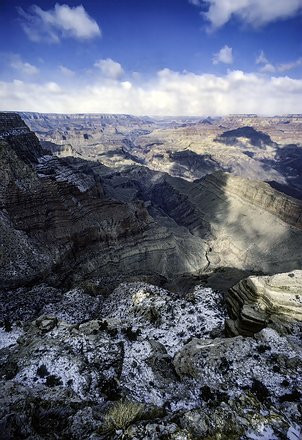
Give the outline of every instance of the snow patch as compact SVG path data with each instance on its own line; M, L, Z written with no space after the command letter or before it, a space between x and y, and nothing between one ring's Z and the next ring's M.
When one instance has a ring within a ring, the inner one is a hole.
M0 349L7 348L5 347L10 347L16 344L19 337L24 333L22 329L20 327L14 326L13 326L11 331L6 331L2 328L0 328Z

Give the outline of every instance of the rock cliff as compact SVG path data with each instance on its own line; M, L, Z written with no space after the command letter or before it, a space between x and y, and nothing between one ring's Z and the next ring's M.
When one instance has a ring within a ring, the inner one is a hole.
M43 155L43 151L37 138L34 133L30 131L28 127L17 113L0 113L0 140L8 142L15 153L25 164L33 163L37 163L39 157Z
M226 321L226 329L228 334L233 335L241 334L245 336L250 336L268 326L272 327L284 332L293 320L302 321L302 295L301 291L302 279L302 271L294 271L292 272L260 277L252 276L242 280L231 289L226 297L226 302L231 319Z
M208 228L207 242L212 250L207 256L213 266L218 265L274 273L298 268L302 265L299 248L302 244L301 225L302 203L273 190L265 182L253 181L225 173L219 172L207 176L203 179L193 182L190 189L182 184L182 192L188 199L199 217Z
M245 179L226 173L218 172L205 178L203 181L209 183L212 187L216 186L217 190L221 192L223 190L229 196L238 199L243 203L248 203L258 209L263 210L272 214L288 224L300 229L302 228L302 202L291 197L287 197L282 193L275 190L269 185L264 182L254 181L249 179Z
M2 244L1 287L16 287L47 279L56 282L72 282L94 276L112 277L135 274L150 274L171 276L173 272L178 273L194 271L204 267L207 263L203 252L197 253L203 248L189 239L187 244L182 236L177 236L164 227L159 227L148 213L142 201L138 199L126 203L107 196L104 192L101 174L105 171L101 165L94 167L79 159L60 160L44 154L37 139L20 120L20 116L4 115L5 135L1 141L1 182L0 197Z
M301 267L302 230L302 203L273 189L267 183L245 179L219 171L198 180L190 182L137 166L108 168L99 163L86 161L78 157L56 158L42 149L35 135L27 128L18 115L2 114L1 163L0 213L2 237L1 270L2 287L16 287L46 280L55 284L64 282L70 284L87 279L100 277L110 283L115 279L140 275L170 278L186 273L193 274L211 273L217 269L230 268L246 271L263 271L269 273L293 270Z
M228 173L216 172L193 182L177 179L165 174L153 172L144 167L130 167L117 171L113 171L103 178L106 192L122 201L132 201L138 198L143 199L150 213L157 222L179 233L187 232L189 237L194 237L196 241L201 240L206 244L206 257L208 261L208 272L220 268L236 268L241 270L262 271L271 273L297 269L302 265L300 249L302 245L301 219L302 203L275 190L265 183L241 178Z

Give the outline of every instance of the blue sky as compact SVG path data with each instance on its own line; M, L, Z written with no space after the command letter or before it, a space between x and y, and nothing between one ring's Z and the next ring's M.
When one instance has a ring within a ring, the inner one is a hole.
M302 0L153 0L98 0L54 2L47 0L30 1L0 0L0 110L68 112L106 112L163 115L215 115L242 112L266 114L297 113L302 111Z

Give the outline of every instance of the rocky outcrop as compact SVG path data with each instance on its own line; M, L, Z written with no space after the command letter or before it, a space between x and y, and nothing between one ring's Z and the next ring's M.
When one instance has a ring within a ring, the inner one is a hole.
M46 151L59 157L66 157L70 156L77 157L81 157L81 155L76 152L70 144L67 144L59 145L49 141L40 141L40 142L42 146Z
M218 163L213 160L210 154L198 154L188 149L187 150L181 151L171 152L169 155L170 160L173 161L173 176L185 177L189 176L193 174L196 178L200 178L208 174L210 174L222 168Z
M302 280L302 271L293 271L293 272L261 277L252 276L242 280L231 289L226 297L226 302L231 319L226 321L226 330L229 335L236 335L241 334L245 336L250 336L267 326L269 326L285 332L291 321L302 321L302 294L301 290Z
M20 160L27 164L32 163L37 163L38 158L42 156L44 152L37 138L34 133L30 131L28 127L17 113L0 113L0 142L3 140L9 142L11 148Z
M300 431L298 424L288 425L284 417L285 413L276 409L280 404L274 403L279 400L282 408L288 408L286 401L290 399L289 394L283 387L288 382L280 378L287 374L291 377L295 370L300 371L302 365L301 358L297 351L292 351L293 345L287 345L286 338L281 338L275 331L266 329L259 333L255 339L238 337L229 339L222 339L206 340L194 339L182 348L174 358L175 369L181 378L188 377L194 377L201 389L202 402L200 407L185 413L182 419L182 425L198 438L228 439L233 438L282 438L281 433L285 426L285 438L291 438L291 435L299 437ZM296 398L300 399L300 393L295 391Z
M210 290L198 287L186 298L181 298L172 293L154 286L143 283L121 284L104 302L101 295L90 296L83 288L64 293L64 298L58 291L53 291L53 303L51 303L51 291L46 292L45 286L41 286L41 292L48 296L40 310L44 313L22 329L11 324L17 319L29 318L25 307L18 307L14 310L10 310L10 322L5 331L0 330L0 338L6 341L6 347L0 354L0 376L10 383L11 396L14 392L23 394L23 402L27 400L28 393L32 398L39 393L45 397L45 402L52 400L51 395L56 393L59 399L68 392L71 399L76 399L85 407L88 400L92 406L119 399L123 397L158 406L165 406L176 411L183 407L195 407L192 392L185 383L179 383L172 362L173 355L195 334L202 336L220 333L223 329L224 313L221 295ZM11 298L3 298L9 310L12 303ZM36 300L36 290L26 294ZM1 420L6 413L4 409L0 415ZM5 400L5 395L1 395L2 404ZM101 418L96 426L101 427ZM10 408L14 412L18 414L18 410Z
M84 288L62 293L41 288L50 303L43 305L43 313L31 322L10 322L0 332L1 339L6 341L0 353L0 426L4 439L21 438L26 435L35 438L45 438L50 435L60 438L91 439L127 438L150 439L167 438L172 440L210 437L215 439L244 438L257 438L261 433L269 438L283 438L292 434L300 435L301 417L301 373L302 369L301 342L295 335L281 336L273 329L264 329L253 338L238 337L225 339L223 335L225 312L220 293L198 286L187 295L181 297L158 287L142 283L123 283L105 299L99 294L90 292ZM131 416L129 402L140 411ZM22 307L13 312L22 321ZM33 301L38 291L32 291ZM93 301L100 306L93 309ZM116 413L119 406L124 412Z

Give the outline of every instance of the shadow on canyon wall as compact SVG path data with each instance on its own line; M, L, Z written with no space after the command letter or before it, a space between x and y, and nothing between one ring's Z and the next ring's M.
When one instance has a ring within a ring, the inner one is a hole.
M153 172L144 168L131 168L123 173L119 185L115 186L116 193L122 193L118 188L124 186L124 200L131 194L142 199L148 207L149 212L156 222L167 227L170 231L192 237L197 242L203 243L204 247L201 246L200 251L205 253L209 266L199 272L205 273L212 270L220 269L222 273L226 267L228 272L237 271L274 273L298 268L301 263L299 247L302 243L300 226L296 221L302 211L302 205L288 206L288 219L284 214L284 204L288 203L287 198L272 190L265 183L249 181L220 172L209 175L199 180L192 182Z
M271 185L277 189L293 197L298 198L302 201L302 147L295 144L290 144L281 147L277 147L276 154L274 160L268 161L269 160L264 161L265 165L271 167L275 169L283 175L286 181L286 185L281 185L276 182L271 182Z
M1 167L0 176L3 183L0 194L1 252L1 288L12 288L46 282L52 285L69 287L93 280L104 286L104 295L112 289L117 282L142 279L162 285L173 285L180 290L200 279L223 290L246 274L262 271L266 273L294 269L301 265L300 250L302 246L301 231L281 221L277 211L283 209L283 205L270 212L275 195L273 191L268 196L262 186L250 187L249 182L222 172L216 172L194 182L190 182L138 166L125 167L119 170L107 168L101 164L71 157L60 159L50 156L39 159L42 155L37 138L31 133L9 136L1 144Z

